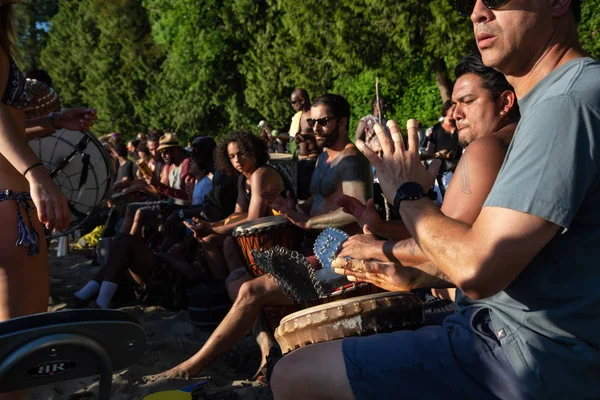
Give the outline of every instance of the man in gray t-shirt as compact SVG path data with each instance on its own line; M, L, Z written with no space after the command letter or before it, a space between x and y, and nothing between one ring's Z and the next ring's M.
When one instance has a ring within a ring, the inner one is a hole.
M355 381L377 393L371 398L418 398L417 386L425 393L447 398L566 399L600 398L600 387L596 381L600 373L600 271L596 260L600 259L600 214L596 210L600 201L600 63L585 56L577 40L577 26L580 15L579 1L509 0L489 9L483 1L456 0L456 7L473 20L476 39L485 64L504 73L517 92L522 117L496 182L479 216L471 228L444 216L422 193L433 181L419 162L416 129L410 120L408 151L396 125L391 123L389 135L378 126L378 136L385 150L383 160L361 146L376 168L384 194L398 207L405 225L429 259L438 267L434 274L444 276L459 288L457 313L445 320L443 328L429 328L396 336L412 345L392 344L381 335L386 345L377 350L377 337L352 340L354 348L330 342L310 351L299 351L287 356L286 365L296 364L298 385L286 384L285 398L301 398L305 391L320 392L328 385L341 394L337 398L369 398L357 395ZM275 381L273 388L276 399L285 397ZM315 358L311 368L307 368L309 352ZM399 353L393 363L388 358L391 353ZM438 374L427 373L438 366Z

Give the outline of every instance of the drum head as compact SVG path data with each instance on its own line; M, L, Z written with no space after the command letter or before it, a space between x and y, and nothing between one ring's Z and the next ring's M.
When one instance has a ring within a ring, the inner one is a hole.
M340 300L299 311L284 317L275 331L275 336L284 354L307 345L353 336L361 336L381 332L388 332L401 329L411 329L421 325L423 321L423 313L422 302L413 294L409 292L382 293Z
M273 229L282 225L291 224L286 217L280 215L275 216L271 216L259 218L239 225L235 228L233 232L234 236L242 236L247 233L250 234L258 230L268 230Z
M293 160L293 156L292 154L280 153L271 153L270 155L269 153L270 161L271 163L284 162L292 162Z
M43 138L30 141L30 146L44 165L49 171L54 181L67 198L71 212L71 223L69 229L53 236L61 236L76 229L84 223L89 217L109 196L112 189L113 177L113 170L109 155L92 133L64 130L59 130L53 134Z

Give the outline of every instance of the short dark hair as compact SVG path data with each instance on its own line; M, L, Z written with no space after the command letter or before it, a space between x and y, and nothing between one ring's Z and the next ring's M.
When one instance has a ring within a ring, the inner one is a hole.
M136 147L136 152L142 152L147 156L149 156L151 154L145 142L140 142Z
M214 171L214 154L216 146L216 142L213 138L205 136L198 136L191 141L191 157L196 164L199 168L201 170L205 169L209 171Z
M443 104L441 110L442 116L445 117L446 117L446 113L452 108L453 104L451 100L446 100ZM458 76L457 77L458 79Z
M243 155L254 163L255 167L259 168L267 164L269 160L269 154L267 145L261 138L251 133L243 131L239 131L231 134L228 136L220 143L215 152L215 156L216 166L230 176L235 175L237 172L230 161L227 148L230 143L237 142Z
M335 94L326 94L314 100L311 107L316 107L322 105L326 106L334 115L335 117L342 118L347 117L349 124L350 114L350 106L347 100L343 96Z
M310 97L308 93L305 89L301 88L297 88L293 91L299 93L301 98L304 99L306 105L310 104Z
M160 136L158 133L149 133L147 137L147 138L146 142L151 141L155 142L159 142L160 138L161 134Z
M51 78L47 71L43 69L35 68L34 68L27 70L25 73L25 77L30 79L34 79L43 83L51 87L53 83Z
M116 154L121 157L127 157L128 154L126 146L122 142L118 142L113 145L113 148Z
M485 65L482 60L481 55L478 51L473 51L459 61L454 70L456 79L468 73L474 74L482 78L484 87L486 89L491 93L493 99L497 100L503 92L508 91L514 92L514 88L510 84L502 73ZM508 117L519 119L520 115L518 104L516 102Z
M137 149L138 145L142 142L141 141L137 139L132 139L134 140L131 140L127 143L131 143L131 146Z

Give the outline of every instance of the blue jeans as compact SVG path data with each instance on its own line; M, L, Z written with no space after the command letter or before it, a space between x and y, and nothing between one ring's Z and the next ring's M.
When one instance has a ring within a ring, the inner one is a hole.
M446 318L442 326L427 326L416 331L401 331L393 333L343 339L343 351L347 375L356 399L432 399L436 398L465 400L470 399L533 399L526 393L493 332L487 308L468 310L465 315L454 314Z

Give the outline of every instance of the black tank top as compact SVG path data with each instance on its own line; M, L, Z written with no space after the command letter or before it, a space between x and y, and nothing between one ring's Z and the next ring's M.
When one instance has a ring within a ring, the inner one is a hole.
M8 78L5 90L1 101L8 106L21 109L25 108L30 102L30 100L27 91L27 85L25 77L18 68L14 61L10 59Z

